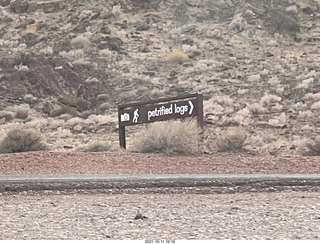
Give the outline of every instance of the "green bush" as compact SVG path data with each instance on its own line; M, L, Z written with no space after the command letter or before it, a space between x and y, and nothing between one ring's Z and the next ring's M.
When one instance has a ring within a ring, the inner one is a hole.
M199 129L195 121L168 121L164 122L159 122L148 125L145 130L135 135L135 145L134 150L139 152L146 153L151 153L156 152L156 153L179 154L191 154L195 153L199 151L198 147L199 141Z
M0 143L0 153L16 153L20 152L37 151L44 150L48 149L45 143L43 142L41 134L37 131L33 129L15 128L8 132L6 136Z

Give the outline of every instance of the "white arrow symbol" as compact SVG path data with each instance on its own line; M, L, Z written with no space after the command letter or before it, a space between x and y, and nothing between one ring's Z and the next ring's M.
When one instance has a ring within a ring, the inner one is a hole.
M190 105L190 109L189 114L192 114L192 112L194 108L194 106L192 102L190 101L188 101Z

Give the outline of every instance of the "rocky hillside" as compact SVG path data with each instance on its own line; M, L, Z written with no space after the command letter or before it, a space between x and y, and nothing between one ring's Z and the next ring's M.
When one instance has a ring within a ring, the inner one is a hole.
M250 134L252 148L267 146L275 148L295 149L297 143L305 138L314 138L319 131L317 125L320 102L318 62L320 55L319 43L320 35L320 0L279 0L275 1L255 0L94 0L44 0L40 1L14 0L0 0L0 106L3 110L9 105L26 103L38 112L54 117L66 113L82 117L86 114L113 114L119 103L140 101L197 92L204 94L205 118L207 125L212 128L212 138L227 128L241 126Z

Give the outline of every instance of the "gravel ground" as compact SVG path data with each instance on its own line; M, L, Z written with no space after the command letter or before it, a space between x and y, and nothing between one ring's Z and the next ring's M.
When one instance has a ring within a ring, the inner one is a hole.
M246 151L227 153L222 153L211 155L197 155L199 156L152 154L122 153L65 153L41 151L41 152L14 153L12 154L0 154L0 175L57 175L80 174L320 174L319 156L315 157L308 157L281 155L275 156L268 154L262 154Z
M1 215L0 230L0 239L147 239L152 240L209 239L320 239L320 192L294 191L287 190L279 192L254 192L227 194L199 194L182 192L162 194L156 193L134 193L110 194L95 192L69 193L63 192L28 192L12 195L0 195L0 211ZM138 210L148 218L134 220Z

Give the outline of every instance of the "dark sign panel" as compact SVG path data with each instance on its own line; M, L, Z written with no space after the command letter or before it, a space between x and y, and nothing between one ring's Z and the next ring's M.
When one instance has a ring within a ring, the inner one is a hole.
M202 127L203 113L203 102L201 94L194 94L190 95L171 98L155 100L146 102L136 103L121 105L118 108L119 130L120 146L125 148L125 126L128 126L146 123L175 119L191 117L198 117L198 122Z
M120 126L127 126L158 121L190 117L196 116L197 112L196 99L189 99L188 101L174 102L167 103L161 104L156 104L148 105L122 110L120 114Z

